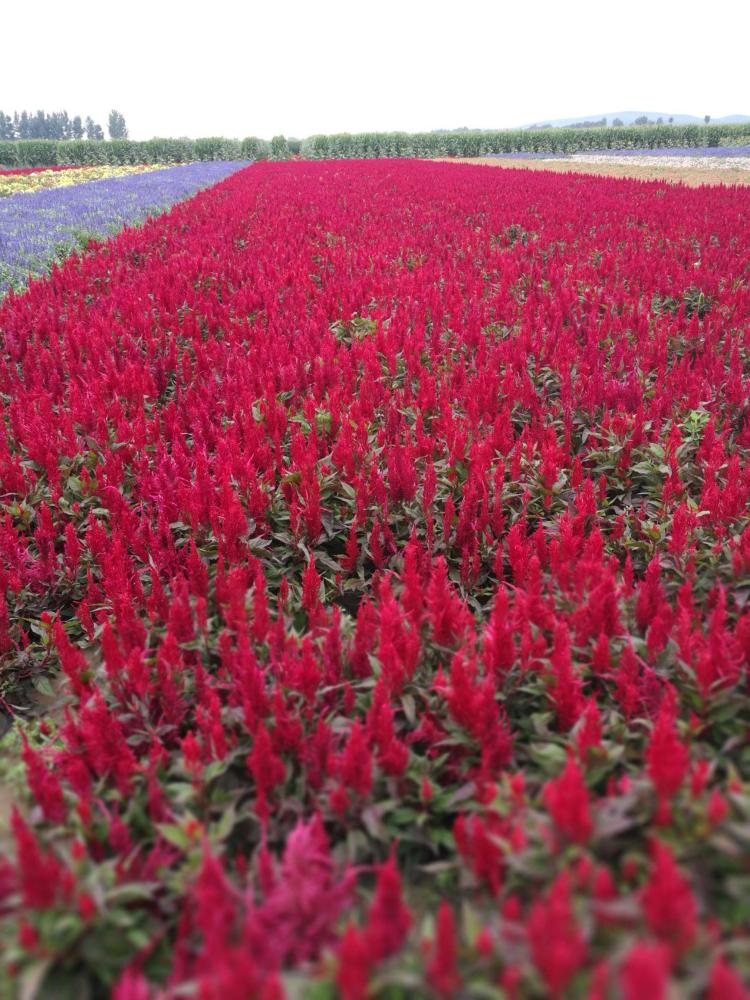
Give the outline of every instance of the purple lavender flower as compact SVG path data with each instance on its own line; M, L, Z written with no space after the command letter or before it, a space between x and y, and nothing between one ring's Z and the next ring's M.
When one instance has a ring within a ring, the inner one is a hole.
M11 288L22 288L30 276L45 274L52 263L83 247L92 238L100 239L114 234L124 226L142 223L148 216L161 213L178 201L188 197L248 165L248 161L205 161L137 174L10 196L0 200L0 297Z

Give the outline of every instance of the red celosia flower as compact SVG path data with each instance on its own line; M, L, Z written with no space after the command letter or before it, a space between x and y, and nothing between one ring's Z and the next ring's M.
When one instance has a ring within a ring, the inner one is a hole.
M639 587L636 609L636 618L640 628L645 629L658 613L664 599L664 594L660 576L660 567L659 560L655 557L649 564L643 581Z
M449 998L455 995L460 986L460 978L457 966L457 952L455 918L452 910L447 902L442 901L438 910L436 932L431 951L431 957L426 970L427 978L431 986L439 997Z
M589 794L582 773L572 753L568 758L565 769L560 776L547 782L543 790L543 800L553 819L556 829L569 840L581 844L586 843L590 837L593 827L590 811Z
M316 816L310 823L299 823L289 835L275 883L260 905L249 910L246 916L244 935L249 946L266 954L265 968L273 967L275 960L294 964L316 958L322 949L334 940L337 923L344 909L350 904L354 883L354 874L349 868L338 874L320 818Z
M339 757L338 768L343 787L362 798L366 798L372 788L372 756L368 744L365 730L358 719L351 729L345 748Z
M560 729L567 731L573 727L583 711L584 701L581 692L581 681L573 666L570 649L570 638L567 626L563 622L559 622L555 630L555 643L551 658L554 679L551 694Z
M514 662L515 652L509 620L509 605L507 593L501 586L496 593L492 610L483 639L483 660L486 671L495 675L498 682L502 682Z
M41 847L37 838L21 817L20 813L14 808L11 819L12 830L16 845L18 864L18 875L24 906L30 910L37 909L42 910L50 908L58 901L66 899L70 892L71 887L69 875L63 865L51 851L46 851Z
M581 760L585 762L590 751L600 746L603 730L601 716L598 705L595 699L590 699L586 704L581 720L577 728L576 741L578 750Z
M679 955L691 945L696 934L697 906L689 882L678 869L671 848L656 841L653 847L653 860L648 881L642 892L644 912L649 929L671 947L675 955Z
M669 951L662 944L639 942L630 949L623 962L620 977L620 981L624 1000L643 1000L647 997L651 1000L667 1000L670 963Z
M77 731L86 749L88 761L97 775L111 775L121 793L125 795L129 794L133 777L137 768L137 763L134 753L127 742L123 728L116 714L104 701L98 690L81 711Z
M573 912L570 897L570 882L567 873L563 872L556 880L547 895L533 903L527 922L527 931L532 957L553 997L561 996L569 981L585 961L587 951L584 939Z
M646 752L647 770L659 798L661 815L665 820L668 816L668 804L682 785L689 769L689 751L679 738L676 728L674 710L666 700L657 717Z
M739 975L722 957L713 964L709 978L707 994L707 1000L750 1000L750 990L742 981Z
M369 945L365 935L352 924L348 924L342 936L338 949L338 967L336 975L336 984L341 995L341 1000L366 1000L372 960Z
M32 749L24 734L22 756L26 768L28 784L46 819L53 823L60 823L63 819L65 806L61 786L58 778L55 773L47 768L39 752Z
M707 816L712 826L716 826L720 825L729 813L729 805L726 799L716 787L710 794L707 809Z
M146 978L136 966L127 966L117 981L112 992L112 1000L151 1000L152 993Z
M467 625L467 612L462 602L453 592L448 580L448 573L445 561L441 558L436 561L427 592L427 605L435 642L442 646L452 646L463 633Z
M411 912L403 901L401 880L393 851L387 861L379 868L374 897L368 913L367 922L363 934L370 956L377 961L384 959L395 953L404 946L412 921Z
M454 825L454 836L457 847L463 859L480 881L485 882L494 896L500 891L505 862L502 844L498 841L501 836L508 836L508 826L499 818L490 813L486 819L477 814L468 818L463 814L459 815Z
M256 810L263 823L268 817L269 810L268 803L268 797L275 787L284 780L285 770L283 761L273 751L270 737L265 726L260 724L256 732L252 750L247 759L247 766L254 778L257 794Z

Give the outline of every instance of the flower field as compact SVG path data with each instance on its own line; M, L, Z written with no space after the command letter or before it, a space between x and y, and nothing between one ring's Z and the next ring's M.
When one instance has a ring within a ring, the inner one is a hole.
M25 287L30 276L45 275L52 265L88 244L90 240L110 236L124 225L141 223L148 215L161 212L176 202L217 181L246 165L245 161L213 161L166 168L107 166L66 171L65 176L85 174L74 183L0 200L0 296L9 290Z
M0 174L0 198L16 194L25 194L44 189L70 186L90 181L113 178L160 168L158 164L143 165L94 166L75 168L17 171Z
M632 158L641 159L647 157L651 159L673 158L708 159L718 162L740 158L745 160L750 154L750 144L738 144L723 146L690 146L623 148L593 148L584 152L565 153L552 150L532 152L510 152L487 155L506 158L539 159L549 159L562 158L585 161L591 156Z
M541 998L742 1000L750 972L750 520L750 194L737 187L687 189L634 181L404 160L254 164L61 266L0 306L1 389L0 682L21 764L6 767L14 855L0 862L0 940L9 984L42 997L195 998ZM32 711L37 691L51 700L47 712Z
M40 172L58 172L76 168L65 165L60 166L56 165L53 166L19 167L4 169L0 169L0 177L19 176L28 175Z

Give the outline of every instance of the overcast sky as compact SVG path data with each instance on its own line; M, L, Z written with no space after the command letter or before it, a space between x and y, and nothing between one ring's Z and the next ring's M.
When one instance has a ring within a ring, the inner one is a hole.
M199 0L130 0L124 4L98 0L37 0L3 4L0 49L0 108L5 111L42 108L94 116L104 127L111 107L124 112L132 137L221 135L304 136L318 132L510 127L536 121L630 110L719 116L750 112L747 53L750 6L746 0L693 3L689 0L573 0L566 2L482 0L318 0Z

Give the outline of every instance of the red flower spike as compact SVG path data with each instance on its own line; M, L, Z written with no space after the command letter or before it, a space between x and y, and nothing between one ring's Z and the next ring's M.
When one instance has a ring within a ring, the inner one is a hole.
M456 953L457 949L455 920L453 912L448 903L443 901L438 908L436 934L431 950L432 954L426 970L427 979L435 993L441 998L450 998L456 995L461 982L458 970Z
M642 892L644 914L650 931L670 947L676 958L689 948L695 937L697 929L697 905L688 881L677 868L671 848L656 841L653 847L653 861L648 881Z
M363 933L363 938L367 943L369 954L376 962L385 959L398 952L405 944L412 922L411 912L403 901L401 880L395 860L395 853L392 851L387 861L379 868L373 900L368 913L367 923Z
M589 840L593 827L590 811L590 803L589 794L580 768L573 756L569 755L565 769L560 776L547 782L543 790L543 800L551 815L557 831L566 839L575 843L584 844Z
M620 975L620 984L624 1000L642 1000L647 997L651 1000L667 1000L669 985L670 962L669 951L662 945L655 943L638 942L630 949L623 962Z
M368 987L372 961L366 936L350 923L342 935L338 950L338 967L336 975L336 983L342 1000L366 1000L369 994Z
M548 894L533 904L527 922L527 931L532 957L553 997L561 997L568 983L585 961L587 950L582 933L574 917L570 897L570 880L564 871L557 879Z

